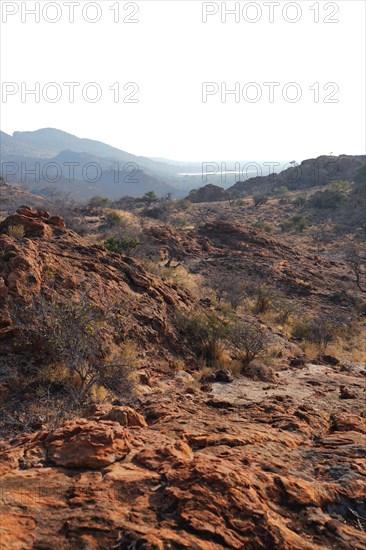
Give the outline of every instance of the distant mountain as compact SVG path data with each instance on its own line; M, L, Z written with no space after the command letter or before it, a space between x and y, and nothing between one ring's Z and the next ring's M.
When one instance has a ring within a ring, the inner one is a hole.
M0 132L0 146L1 158L16 157L39 157L44 158L53 155L49 155L47 149L44 150L26 143L22 142L7 134L1 131Z
M9 142L9 138L18 144L18 150L20 151L19 145L23 145L22 156L41 156L50 158L56 156L60 153L65 150L81 153L86 153L116 162L125 163L135 163L141 170L158 178L172 178L177 185L182 181L177 178L177 173L187 168L187 163L181 163L171 162L167 160L154 160L147 157L138 156L119 149L99 141L81 138L60 130L51 128L46 128L35 131L19 132L14 132L13 137L7 136L7 142ZM33 150L43 153L41 155L26 155ZM194 166L201 166L197 162Z
M71 192L80 199L87 199L96 194L100 194L112 199L117 199L125 195L138 196L152 189L159 195L170 193L177 196L184 195L189 188L184 185L185 181L177 176L179 167L131 154L101 142L80 138L57 129L47 128L31 132L14 132L13 137L1 131L0 138L0 147L1 163L16 163L2 168L8 182L25 184L35 190L48 186L57 185L62 192Z

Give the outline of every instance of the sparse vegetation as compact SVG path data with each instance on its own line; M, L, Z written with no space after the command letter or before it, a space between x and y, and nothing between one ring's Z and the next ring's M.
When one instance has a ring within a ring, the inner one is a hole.
M322 317L303 321L295 324L292 331L293 337L301 341L306 341L317 346L321 352L325 351L330 343L334 340L344 324L339 320Z
M306 227L307 227L308 223L308 221L306 217L302 215L295 215L281 224L281 228L283 232L289 231L293 231L299 233L303 232Z
M88 204L91 208L105 208L109 206L110 202L110 201L108 198L99 196L96 196L91 198Z
M121 213L115 210L111 210L105 214L105 218L107 226L110 227L122 227L127 226L128 222L125 216Z
M41 296L20 307L13 316L13 323L18 328L19 338L15 345L19 352L26 353L30 361L34 358L34 365L21 374L29 382L29 375L39 387L47 386L51 392L55 391L63 393L67 401L79 407L90 399L95 387L102 387L116 395L129 395L133 387L131 375L134 367L134 359L125 343L121 343L119 352L111 354L100 335L106 331L115 331L122 315L118 307L111 310L108 319L100 307L90 300L87 295L83 295L75 302L56 296L45 298Z
M225 344L230 331L230 326L226 320L221 318L218 314L212 312L207 315L195 315L190 317L179 314L176 317L176 322L181 333L188 341L194 352L198 358L202 358L209 365L214 365L220 358L225 348Z

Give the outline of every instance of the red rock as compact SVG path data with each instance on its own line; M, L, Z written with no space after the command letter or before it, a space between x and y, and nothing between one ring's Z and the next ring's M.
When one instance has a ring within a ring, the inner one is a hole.
M50 433L45 440L45 445L48 460L59 466L74 468L96 468L108 465L126 456L130 450L130 437L127 431L118 424L114 422L103 421L99 423L82 419L76 419L65 424L60 428Z

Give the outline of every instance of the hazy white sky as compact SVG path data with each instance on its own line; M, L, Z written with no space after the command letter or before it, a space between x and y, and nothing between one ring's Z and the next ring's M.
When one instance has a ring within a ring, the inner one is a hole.
M252 160L301 159L331 153L361 154L365 152L365 2L348 0L328 2L310 0L266 2L139 1L135 2L113 1L7 1L1 0L1 110L2 130L8 133L18 130L33 130L43 127L55 127L77 135L103 141L135 154L185 160L209 161L215 159ZM22 96L27 89L35 88L37 82L40 88L39 103L30 95ZM91 82L98 83L101 99L91 104L97 88L84 86ZM70 87L67 82L81 83L75 89L74 103L70 101ZM237 3L238 12L224 20L225 10L234 9ZM34 8L40 10L40 21L26 11ZM202 83L212 83L205 87L210 93L203 102ZM114 103L117 87L109 88L119 82L120 102ZM135 82L140 90L133 96L136 85L123 89L126 83ZM265 83L279 83L273 87L273 101L269 101L270 85ZM225 87L237 90L237 94L224 95ZM56 93L61 94L61 100L51 103ZM139 102L122 102L130 96ZM290 102L297 94L302 97L296 102ZM75 22L69 23L73 9ZM207 12L207 23L202 21ZM257 93L258 102L252 101ZM52 82L58 85L46 87Z

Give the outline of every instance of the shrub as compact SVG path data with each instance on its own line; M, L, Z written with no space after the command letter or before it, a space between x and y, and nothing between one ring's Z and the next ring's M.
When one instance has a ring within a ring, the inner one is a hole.
M218 303L220 304L224 298L235 310L240 305L244 298L245 292L245 287L243 277L239 274L234 274L226 272L214 271L210 276L204 285L212 290Z
M288 192L288 188L285 186L282 186L275 188L274 191L273 191L275 195L286 195Z
M158 205L156 205L156 206L148 208L143 211L141 215L145 217L146 217L158 220L165 220L168 218L169 214L168 210L162 206Z
M299 233L303 232L306 227L308 222L306 217L302 215L295 215L281 224L281 230L285 232L286 231L292 230Z
M326 185L325 190L334 193L345 194L350 188L350 182L346 180L334 180Z
M117 211L116 210L112 210L107 213L105 217L107 225L110 227L117 226L123 226L127 225L127 223L126 218Z
M198 358L201 358L212 366L220 357L224 349L225 342L230 332L230 328L227 322L226 322L215 313L211 313L207 315L198 315L191 317L187 317L181 314L176 317L177 321L178 327L183 336L187 339Z
M111 237L106 240L103 244L109 251L117 253L122 252L128 255L142 243L138 237L130 236L126 236L124 237Z
M186 199L184 198L182 199L178 199L175 204L176 207L178 211L187 211L191 209L192 207L192 203Z
M24 237L25 235L25 230L23 225L11 225L13 226L8 226L7 231L8 235L16 239L20 239Z
M234 329L231 338L232 341L238 350L236 358L240 361L243 369L249 365L264 349L268 342L268 339L264 331L248 323L242 322Z
M90 300L87 295L82 295L77 303L58 296L49 296L47 300L42 297L37 297L25 307L20 308L13 316L13 322L19 334L17 341L18 352L25 352L30 365L34 359L32 376L38 385L49 387L58 393L63 392L66 397L78 406L91 399L93 388L102 387L118 395L129 395L132 390L132 382L131 377L134 366L130 356L125 353L126 341L121 344L118 355L111 356L105 337L115 329L121 317L119 308L107 312ZM23 378L28 376L23 372Z
M272 225L267 222L259 222L255 224L255 227L259 229L268 233L272 233L273 229Z
M320 318L308 320L295 324L292 331L292 336L298 340L305 340L318 346L321 351L325 351L330 342L335 338L339 331L340 326L340 322L336 320L325 318Z
M268 202L269 199L267 195L263 194L258 194L253 196L253 202L255 207L258 207Z
M88 204L90 207L95 208L102 208L107 207L110 203L109 199L105 197L97 196L95 196L91 198Z
M292 204L297 208L300 208L306 204L306 200L307 200L305 195L302 195L298 196L294 199Z
M269 288L262 284L258 285L255 290L255 302L253 308L253 313L260 314L264 313L268 311L272 308L273 304L273 292Z
M247 365L243 365L241 372L246 377L256 381L268 382L270 383L276 381L276 377L274 372L272 368L258 361L254 361Z
M337 208L338 204L342 201L343 195L340 191L334 191L327 189L324 191L319 191L314 194L309 200L309 205L314 208L325 209L329 208L333 209Z

